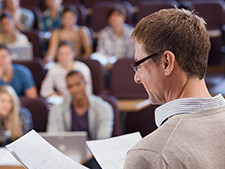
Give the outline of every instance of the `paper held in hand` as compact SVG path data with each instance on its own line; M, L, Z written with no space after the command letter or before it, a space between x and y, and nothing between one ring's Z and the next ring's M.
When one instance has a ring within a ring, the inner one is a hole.
M36 132L33 130L28 133L12 143L6 146L6 147L16 159L22 163L26 168L31 169L48 169L52 168L57 169L75 169L73 168L80 169L87 169L87 167L81 165L63 154L50 144L44 139Z
M142 138L139 132L134 133L111 138L102 140L88 141L87 140L87 144L89 148L101 167L104 169L123 169L124 164L127 152L138 142L142 139Z

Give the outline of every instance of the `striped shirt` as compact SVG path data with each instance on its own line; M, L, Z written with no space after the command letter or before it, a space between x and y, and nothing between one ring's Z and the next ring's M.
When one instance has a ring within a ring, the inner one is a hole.
M215 95L217 96L206 98L184 98L171 101L159 107L155 110L155 120L157 127L160 127L161 124L169 118L175 115L179 114L183 114L194 113L198 112L215 108L225 105L225 100L221 94Z
M133 57L134 55L134 40L132 40L131 35L132 32L134 28L131 26L127 24L124 24L123 29L123 35L120 37L117 36L114 32L112 28L113 27L107 26L102 30L100 31L99 36L97 47L97 52L107 57L115 56L119 59L120 58L129 57Z

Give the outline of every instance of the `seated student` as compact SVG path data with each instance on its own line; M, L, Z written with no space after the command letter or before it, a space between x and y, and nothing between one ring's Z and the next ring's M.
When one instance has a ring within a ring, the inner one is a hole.
M81 73L77 71L72 71L67 74L66 79L67 87L70 93L70 97L68 97L61 105L53 107L50 111L49 115L49 119L47 129L48 132L72 131L87 131L89 139L93 140L107 138L111 136L113 127L113 110L111 106L106 102L99 97L92 95L87 95L85 91L86 84L87 84Z
M24 45L28 45L29 42L27 36L23 34L19 32L19 31L15 29L15 24L13 19L10 14L4 13L3 12L0 16L0 43L3 43L9 45L17 45L21 46Z
M31 10L24 8L23 9L20 5L20 0L3 0L3 4L4 12L5 12L9 13L12 17L14 21L16 28L20 31L31 30L33 26L35 18L33 12Z
M58 95L64 97L68 97L69 93L66 86L66 82L65 80L66 74L72 70L77 70L81 72L87 82L87 87L86 89L88 94L92 93L92 85L91 74L89 69L88 66L83 63L79 61L74 61L74 59L75 55L73 45L70 41L63 41L59 44L57 52L57 60L55 65L49 69L45 78L42 83L41 88L40 94L44 97L48 97L54 95Z
M52 31L59 28L61 24L61 15L63 11L64 7L62 5L62 0L46 0L43 2L45 2L47 9L43 11L40 23L39 24L39 28L41 32L45 32Z
M3 85L5 86L0 86L0 147L10 143L11 142L17 139L21 136L29 131L33 128L32 117L29 111L28 110L23 108L21 109L19 105L19 99L17 95L12 87L8 85Z
M3 85L8 84L12 86L16 92L18 96L24 96L33 98L37 97L37 90L35 86L32 74L28 68L22 65L12 64L12 57L10 52L6 45L2 44L0 44L0 86Z
M134 42L130 37L133 30L133 27L130 26L125 23L126 15L126 11L123 6L119 5L117 5L112 8L109 11L107 15L107 20L109 25L104 28L104 29L100 31L97 46L97 52L93 54L92 54L91 58L99 60L103 65L111 64L117 60L117 59L127 57L133 57L134 53Z
M77 18L78 13L76 9L71 7L65 7L61 17L62 24L61 28L57 29L52 32L52 36L49 42L49 46L47 52L46 51L45 61L48 62L54 60L57 49L58 44L62 41L68 40L72 42L74 46L75 50L75 58L88 57L89 57L92 52L92 48L90 39L89 39L87 27L81 27L77 25L77 21L78 17Z

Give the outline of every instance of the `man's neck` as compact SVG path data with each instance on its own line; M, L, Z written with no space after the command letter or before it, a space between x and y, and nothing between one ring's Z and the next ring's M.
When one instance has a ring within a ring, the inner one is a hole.
M50 8L50 14L52 18L56 18L58 14L59 8L55 7L57 6L52 6L54 7Z
M86 96L84 99L80 100L73 100L73 104L72 102L74 110L76 110L77 114L80 116L81 116L87 111L89 104L88 98Z
M205 82L204 79L192 78L188 78L183 84L174 86L174 88L170 91L173 91L173 94L172 92L168 94L168 100L166 102L181 98L192 98L196 97L201 98L211 97L211 96L208 90ZM177 92L174 92L175 91Z
M118 25L120 26L113 27L113 30L115 34L117 37L121 37L123 34L123 25Z

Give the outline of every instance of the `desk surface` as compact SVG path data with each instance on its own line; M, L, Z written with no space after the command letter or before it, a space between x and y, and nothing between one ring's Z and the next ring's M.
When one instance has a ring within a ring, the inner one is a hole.
M0 166L0 169L26 169L22 166Z
M133 112L141 110L145 108L149 105L150 105L150 101L147 99L138 99L134 100L118 100L118 103L120 111L125 112Z

